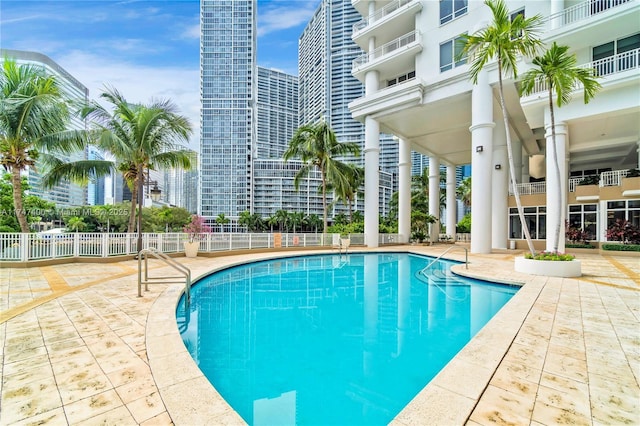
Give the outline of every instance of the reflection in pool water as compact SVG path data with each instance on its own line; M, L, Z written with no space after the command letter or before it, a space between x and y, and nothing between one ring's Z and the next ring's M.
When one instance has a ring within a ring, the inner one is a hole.
M199 367L222 396L249 424L284 425L288 424L341 425L388 424L408 403L517 291L516 287L494 284L452 276L449 269L453 262L440 261L430 268L427 279L419 272L433 259L404 253L355 253L348 255L316 255L257 262L220 271L200 280L192 290L192 301L185 321L183 300L177 310L184 342Z

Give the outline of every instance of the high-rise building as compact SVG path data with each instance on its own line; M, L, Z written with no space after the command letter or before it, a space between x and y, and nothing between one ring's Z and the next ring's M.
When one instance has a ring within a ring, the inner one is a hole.
M253 176L251 168L254 142L256 138L256 94L257 90L256 59L256 2L252 0L201 0L201 23L201 95L202 99L200 152L201 158L200 213L211 222L221 213L236 221L242 211L251 210Z
M354 28L352 39L366 52L353 63L352 74L366 86L365 93L349 105L353 116L365 125L366 143L371 149L366 152L365 187L374 193L379 167L377 155L379 133L383 131L396 135L402 154L413 150L429 154L429 163L447 166L447 193L454 195L456 166L472 164L472 207L471 252L482 253L505 248L513 242L524 248L523 230L511 192L516 188L524 195L525 221L537 249L564 250L564 234L555 245L547 230L563 228L566 221L587 233L592 241L606 241L606 229L617 219L628 220L636 226L640 225L640 190L626 187L628 170L639 168L638 148L640 112L638 105L640 35L637 24L640 18L640 2L628 0L605 1L505 0L510 16L543 16L538 35L544 45L566 45L583 68L595 70L602 88L586 106L579 88L566 106L554 109L556 140L552 140L549 101L543 84L536 86L534 94L520 97L518 92L519 80L510 77L502 80L508 115L504 118L493 90L500 84L495 67L490 61L475 83L469 80L470 64L457 57L460 35L474 33L492 21L492 10L480 1L454 0L431 1L405 0L390 2L354 0L353 4L363 17ZM402 242L410 235L410 200L404 195L410 191L410 157L403 154L399 183L399 229ZM377 247L377 206L368 200L365 209L365 243ZM578 183L591 174L601 182L588 195ZM518 58L519 76L536 65ZM533 161L533 156L546 160L540 166ZM430 206L430 213L438 214L437 205ZM507 129L513 138L507 146ZM530 182L533 175L544 181ZM548 155L553 146L557 154Z
M19 64L30 64L41 67L47 74L55 76L62 91L67 98L84 102L88 100L89 90L67 71L47 56L36 52L5 49L0 49L0 64L7 58L13 59ZM29 188L28 194L36 195L48 201L54 202L58 206L79 206L86 204L86 187L65 180L52 188L46 190L42 185L42 175L37 171L42 169L40 163L36 163L36 167L25 170L24 175L28 177ZM71 129L85 129L85 122L76 116L72 116L70 125ZM80 151L69 156L64 160L73 161L84 160L85 152Z
M300 123L307 124L322 119L326 119L334 131L339 142L355 142L364 152L364 125L353 118L348 106L350 102L364 95L364 85L351 74L353 60L363 53L362 49L352 41L351 36L354 26L361 18L349 0L322 0L299 39L299 81ZM382 134L380 154L380 214L386 215L388 211L388 203L394 190L394 176L397 172L398 164L397 142L389 135ZM346 159L361 166L364 164L364 157ZM334 206L334 212L345 212L346 208L337 202ZM357 199L355 209L363 210L362 199Z
M100 177L92 177L87 185L87 200L86 204L91 205L105 205L105 176ZM96 160L103 161L105 158L102 152L92 145L87 148L87 160Z

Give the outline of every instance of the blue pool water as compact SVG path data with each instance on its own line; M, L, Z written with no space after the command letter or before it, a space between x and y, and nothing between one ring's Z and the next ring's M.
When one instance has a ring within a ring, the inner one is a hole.
M201 370L226 401L251 425L383 425L392 420L409 402L515 293L518 288L456 277L449 272L452 261L439 261L429 269L429 279L419 272L433 259L405 253L355 253L347 255L316 255L257 262L220 271L200 280L192 289L192 301L185 316L184 299L177 308L178 323L186 346Z

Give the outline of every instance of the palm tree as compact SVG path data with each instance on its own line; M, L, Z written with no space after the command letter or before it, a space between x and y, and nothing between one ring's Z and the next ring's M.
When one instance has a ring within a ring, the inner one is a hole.
M326 189L335 191L336 200L342 201L344 205L348 207L350 222L353 222L353 204L357 195L364 195L360 188L364 183L364 169L354 164L339 163L339 168L341 169L341 173L346 176L346 179L338 182L344 184L341 186L335 186L329 182Z
M297 158L302 161L303 165L294 178L294 185L297 191L301 179L306 178L312 169L317 168L321 174L321 184L323 208L323 232L327 230L328 219L327 196L327 186L329 182L336 187L345 186L344 182L346 178L338 165L340 162L337 158L348 154L359 155L360 151L357 144L349 142L342 143L338 142L334 132L324 120L317 123L302 126L296 130L282 158L286 161L293 158Z
M468 208L471 206L471 177L469 176L462 180L456 190L457 194L459 198L462 202L465 207Z
M306 222L306 217L304 213L302 212L292 212L289 216L289 220L293 228L293 233L295 233L297 227L302 228Z
M547 85L549 107L550 111L552 143L551 151L556 175L558 182L562 180L558 159L556 137L555 118L553 98L555 92L557 106L561 107L570 101L572 92L576 89L579 84L583 86L583 100L586 105L601 87L597 81L593 69L581 68L576 66L577 61L575 54L568 55L569 46L559 46L554 41L552 45L542 56L535 57L532 62L538 68L533 68L523 75L521 86L521 94L529 95L535 91L536 82L542 81ZM553 252L557 254L561 232L561 217L557 217L557 227L552 235L553 241ZM557 191L558 197L557 202L559 206L563 206L561 191Z
M29 168L34 168L39 157L50 157L57 154L66 155L83 148L85 144L84 133L79 130L68 130L74 102L65 98L55 77L47 74L38 66L27 64L18 65L13 59L5 59L0 74L0 164L11 173L13 206L22 233L30 232L23 199L21 172Z
M526 221L515 178L515 169L512 146L503 88L503 72L517 79L517 61L519 55L533 57L542 45L537 33L542 23L542 18L539 14L529 19L518 13L512 21L508 8L503 0L485 0L485 4L492 10L493 20L489 25L472 35L461 36L464 44L461 51L460 57L467 55L470 62L470 75L474 85L478 80L478 76L490 60L496 59L498 70L500 104L505 127L511 184L525 237L531 254L535 256L535 251Z
M323 223L322 219L319 218L318 215L314 214L310 214L307 219L307 224L309 228L313 228L315 233L317 233L318 229L318 227L322 225Z
M82 217L74 216L67 220L67 227L68 229L77 233L78 232L85 229L87 225Z
M283 231L288 222L289 218L289 213L285 210L281 209L277 211L276 211L274 215L275 219L276 217L276 222L279 226L279 231Z
M132 202L127 232L133 232L135 224L135 209L136 199L139 205L138 211L139 216L141 209L141 195L145 171L167 168L180 168L188 170L192 163L192 154L180 143L187 142L192 129L188 119L178 114L176 106L168 100L154 100L148 105L129 103L115 88L108 88L99 96L112 105L112 110L108 110L95 101L83 110L83 117L93 121L96 138L95 144L100 148L111 153L115 159L117 167L132 188ZM64 173L65 169L60 164L59 173Z
M223 226L228 223L229 223L230 219L226 217L224 213L220 213L217 217L216 219L216 223L220 225L220 231L223 232Z

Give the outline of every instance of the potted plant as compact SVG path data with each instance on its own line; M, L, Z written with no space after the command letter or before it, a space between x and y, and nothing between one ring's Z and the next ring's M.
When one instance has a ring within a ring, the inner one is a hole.
M201 216L197 215L192 215L191 222L184 227L183 232L187 233L188 240L183 243L186 257L196 257L199 250L200 241L204 239L207 233L211 233L211 228L205 223L205 219Z

